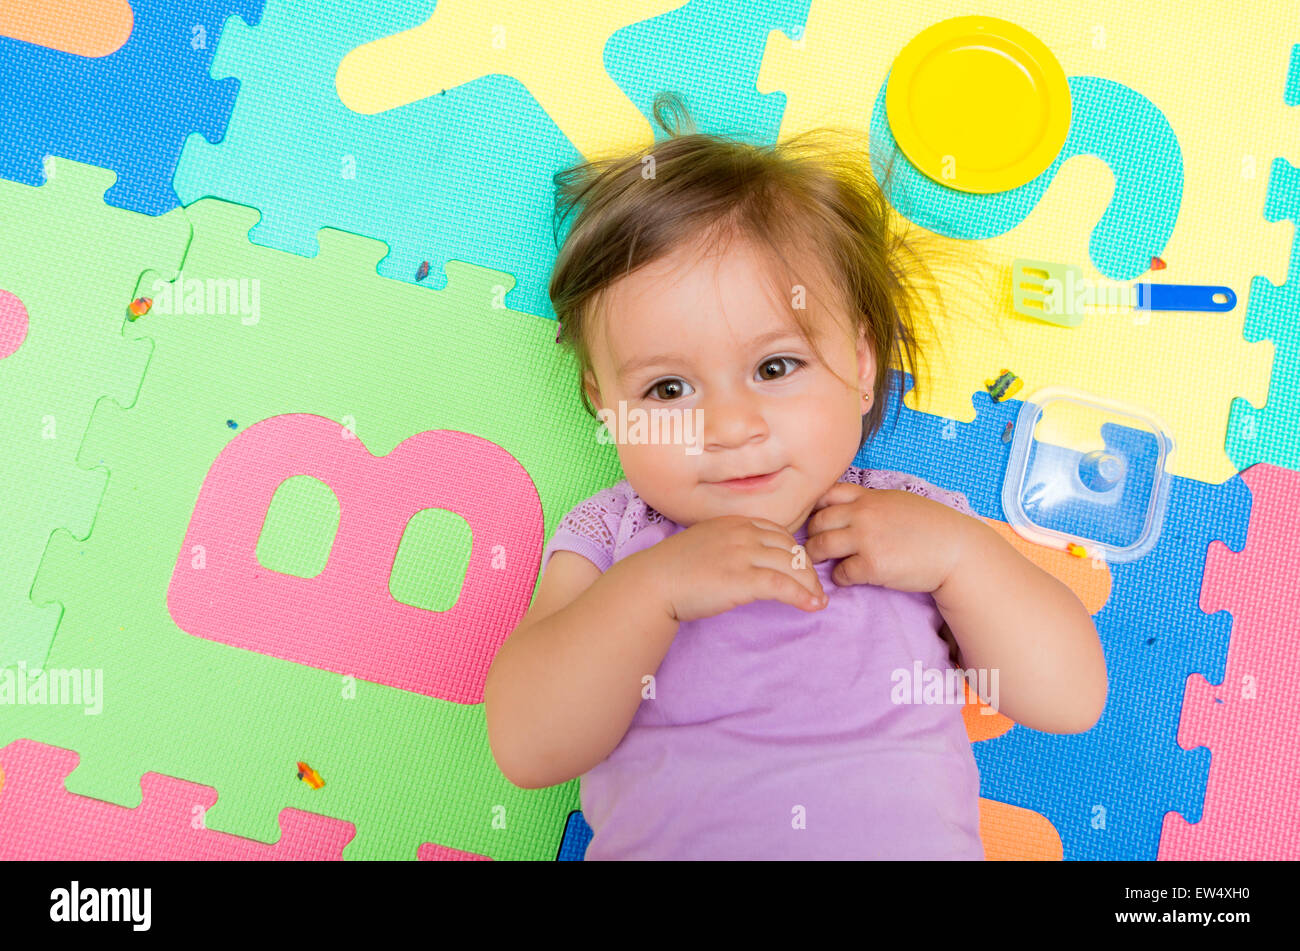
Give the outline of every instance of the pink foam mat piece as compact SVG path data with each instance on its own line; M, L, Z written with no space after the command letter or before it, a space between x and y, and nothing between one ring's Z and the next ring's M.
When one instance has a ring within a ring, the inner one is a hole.
M7 357L18 350L26 338L29 325L28 312L20 299L10 292L0 289L0 359Z
M1296 541L1300 536L1300 473L1260 463L1241 473L1253 496L1246 546L1237 554L1218 541L1209 545L1201 592L1202 611L1228 610L1233 617L1223 685L1212 685L1197 673L1188 678L1178 736L1179 744L1188 750L1204 744L1212 753L1201 821L1192 825L1176 813L1165 814L1158 856L1160 860L1294 860L1300 858L1300 670L1300 571L1297 567Z
M417 859L421 861L491 861L491 857L431 843L422 843L417 852Z
M506 450L480 437L452 430L424 431L408 438L383 457L372 456L358 438L342 439L339 423L313 414L285 414L254 423L228 444L213 463L202 486L172 576L166 600L173 620L186 632L247 650L458 703L481 704L485 679L493 657L528 606L543 545L544 527L540 499L528 474ZM474 539L458 602L446 611L432 611L396 601L388 589L389 576L405 525L414 514L428 508L448 509L466 519ZM313 476L332 488L340 501L340 524L326 567L312 579L265 570L255 555L258 538L276 488L298 473ZM512 553L504 568L493 564L493 547L504 544ZM207 552L204 570L193 570L191 553L201 547Z
M291 808L280 811L281 838L269 844L205 828L202 815L218 800L214 788L151 772L141 777L142 805L132 809L67 792L63 782L81 758L76 752L21 738L0 749L0 765L5 777L0 793L0 861L27 860L99 861L144 860L342 860L342 851L356 833L352 823Z

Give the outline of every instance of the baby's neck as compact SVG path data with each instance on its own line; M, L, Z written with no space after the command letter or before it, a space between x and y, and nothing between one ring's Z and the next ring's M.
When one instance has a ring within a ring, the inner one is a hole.
M793 536L798 536L800 532L806 529L807 522L812 513L814 503L810 503L806 510L793 522L784 527Z

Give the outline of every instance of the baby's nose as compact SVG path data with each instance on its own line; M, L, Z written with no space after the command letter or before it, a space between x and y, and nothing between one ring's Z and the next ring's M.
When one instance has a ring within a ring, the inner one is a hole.
M762 410L761 400L749 394L738 394L725 398L716 398L702 408L704 441L706 448L734 448L765 437L769 433Z

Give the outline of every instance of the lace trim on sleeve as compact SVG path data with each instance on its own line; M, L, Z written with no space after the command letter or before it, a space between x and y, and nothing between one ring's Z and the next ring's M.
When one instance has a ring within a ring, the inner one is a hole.
M616 542L615 531L627 505L627 498L619 491L621 484L602 490L573 508L563 517L557 527L556 534L563 532L588 540L603 550L612 554Z
M631 491L616 543L621 546L649 525L663 522L666 518L655 509L647 504L637 493Z
M604 572L612 563L616 552L633 536L649 525L665 521L665 517L642 500L624 479L614 485L597 493L571 509L561 520L543 554L543 564L554 550L570 550L586 556Z
M969 516L979 518L978 514L973 510L964 494L937 486L919 477L908 473L890 470L867 469L851 466L840 481L861 485L867 488L904 490L945 504Z
M557 528L588 539L612 550L617 543L637 533L649 525L664 521L665 517L647 503L623 481L599 492L575 507L562 518Z

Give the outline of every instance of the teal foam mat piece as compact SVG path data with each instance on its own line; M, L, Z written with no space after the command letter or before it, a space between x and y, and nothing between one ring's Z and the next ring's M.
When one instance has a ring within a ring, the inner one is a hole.
M207 195L258 208L264 215L249 237L255 243L304 255L316 254L315 231L328 226L386 241L392 252L379 266L382 276L414 283L423 261L430 263L426 286L444 287L447 260L472 261L516 276L505 304L544 317L554 317L546 287L556 247L551 225L553 173L584 158L527 89L510 75L488 75L374 116L355 113L341 103L334 74L344 56L364 43L413 28L429 17L433 5L362 5L335 0L314 4L307 15L283 0L269 0L260 25L252 29L236 18L228 22L213 64L213 78L239 77L241 88L224 139L215 145L196 134L187 140L175 176L175 190L185 205ZM645 115L660 88L678 88L698 110L702 129L744 133L759 141L775 141L784 95L760 95L753 89L767 34L773 29L799 30L809 0L786 0L759 9L736 0L692 4L618 30L606 44L605 66L610 76ZM565 14L557 11L556 30L565 30Z
M215 146L197 135L187 139L175 176L175 189L185 205L207 195L258 208L263 216L248 238L255 243L304 255L317 254L316 231L327 226L384 240L393 249L381 265L381 275L413 283L422 260L431 262L426 287L445 287L444 261L467 260L516 275L533 291L522 298L514 291L506 304L539 314L546 301L542 271L551 234L543 205L552 191L551 168L581 158L522 86L505 76L492 76L380 115L360 115L343 106L335 86L337 64L353 47L416 26L428 17L432 5L360 5L334 1L315 4L309 16L285 2L268 2L260 26L251 29L238 20L229 21L213 62L213 78L239 77L242 87L223 140Z
M1300 105L1300 43L1293 47L1290 59L1288 74L1285 87L1284 100L1290 106Z
M1252 279L1243 334L1247 341L1272 340L1275 350L1267 400L1260 410L1239 397L1232 402L1225 446L1231 460L1241 471L1260 461L1300 471L1300 227L1294 236L1286 283L1279 287L1262 277ZM1264 217L1271 221L1290 219L1300 223L1300 170L1279 157L1272 163ZM1293 55L1293 77L1296 59Z
M785 107L785 92L760 94L755 87L769 32L779 29L797 41L803 30L811 0L771 0L757 5L737 0L695 0L678 9L628 27L615 34L606 46L605 64L608 72L645 116L650 117L654 97L660 90L673 89L682 94L699 129L710 133L737 134L754 142L775 143Z
M887 188L894 207L909 220L937 233L960 239L982 239L1004 234L1029 216L1066 160L1087 153L1103 160L1115 176L1115 192L1103 216L1092 229L1088 247L1091 260L1100 272L1114 280L1131 279L1149 270L1151 256L1160 254L1171 236L1181 204L1184 179L1182 153L1173 129L1155 104L1123 84L1096 77L1069 78L1072 112L1069 134L1055 161L1035 179L1017 188L993 194L964 193L942 186L916 169L898 147L890 131L885 106L887 79L874 102L871 123L872 164L878 178L885 181L885 169L891 167Z

